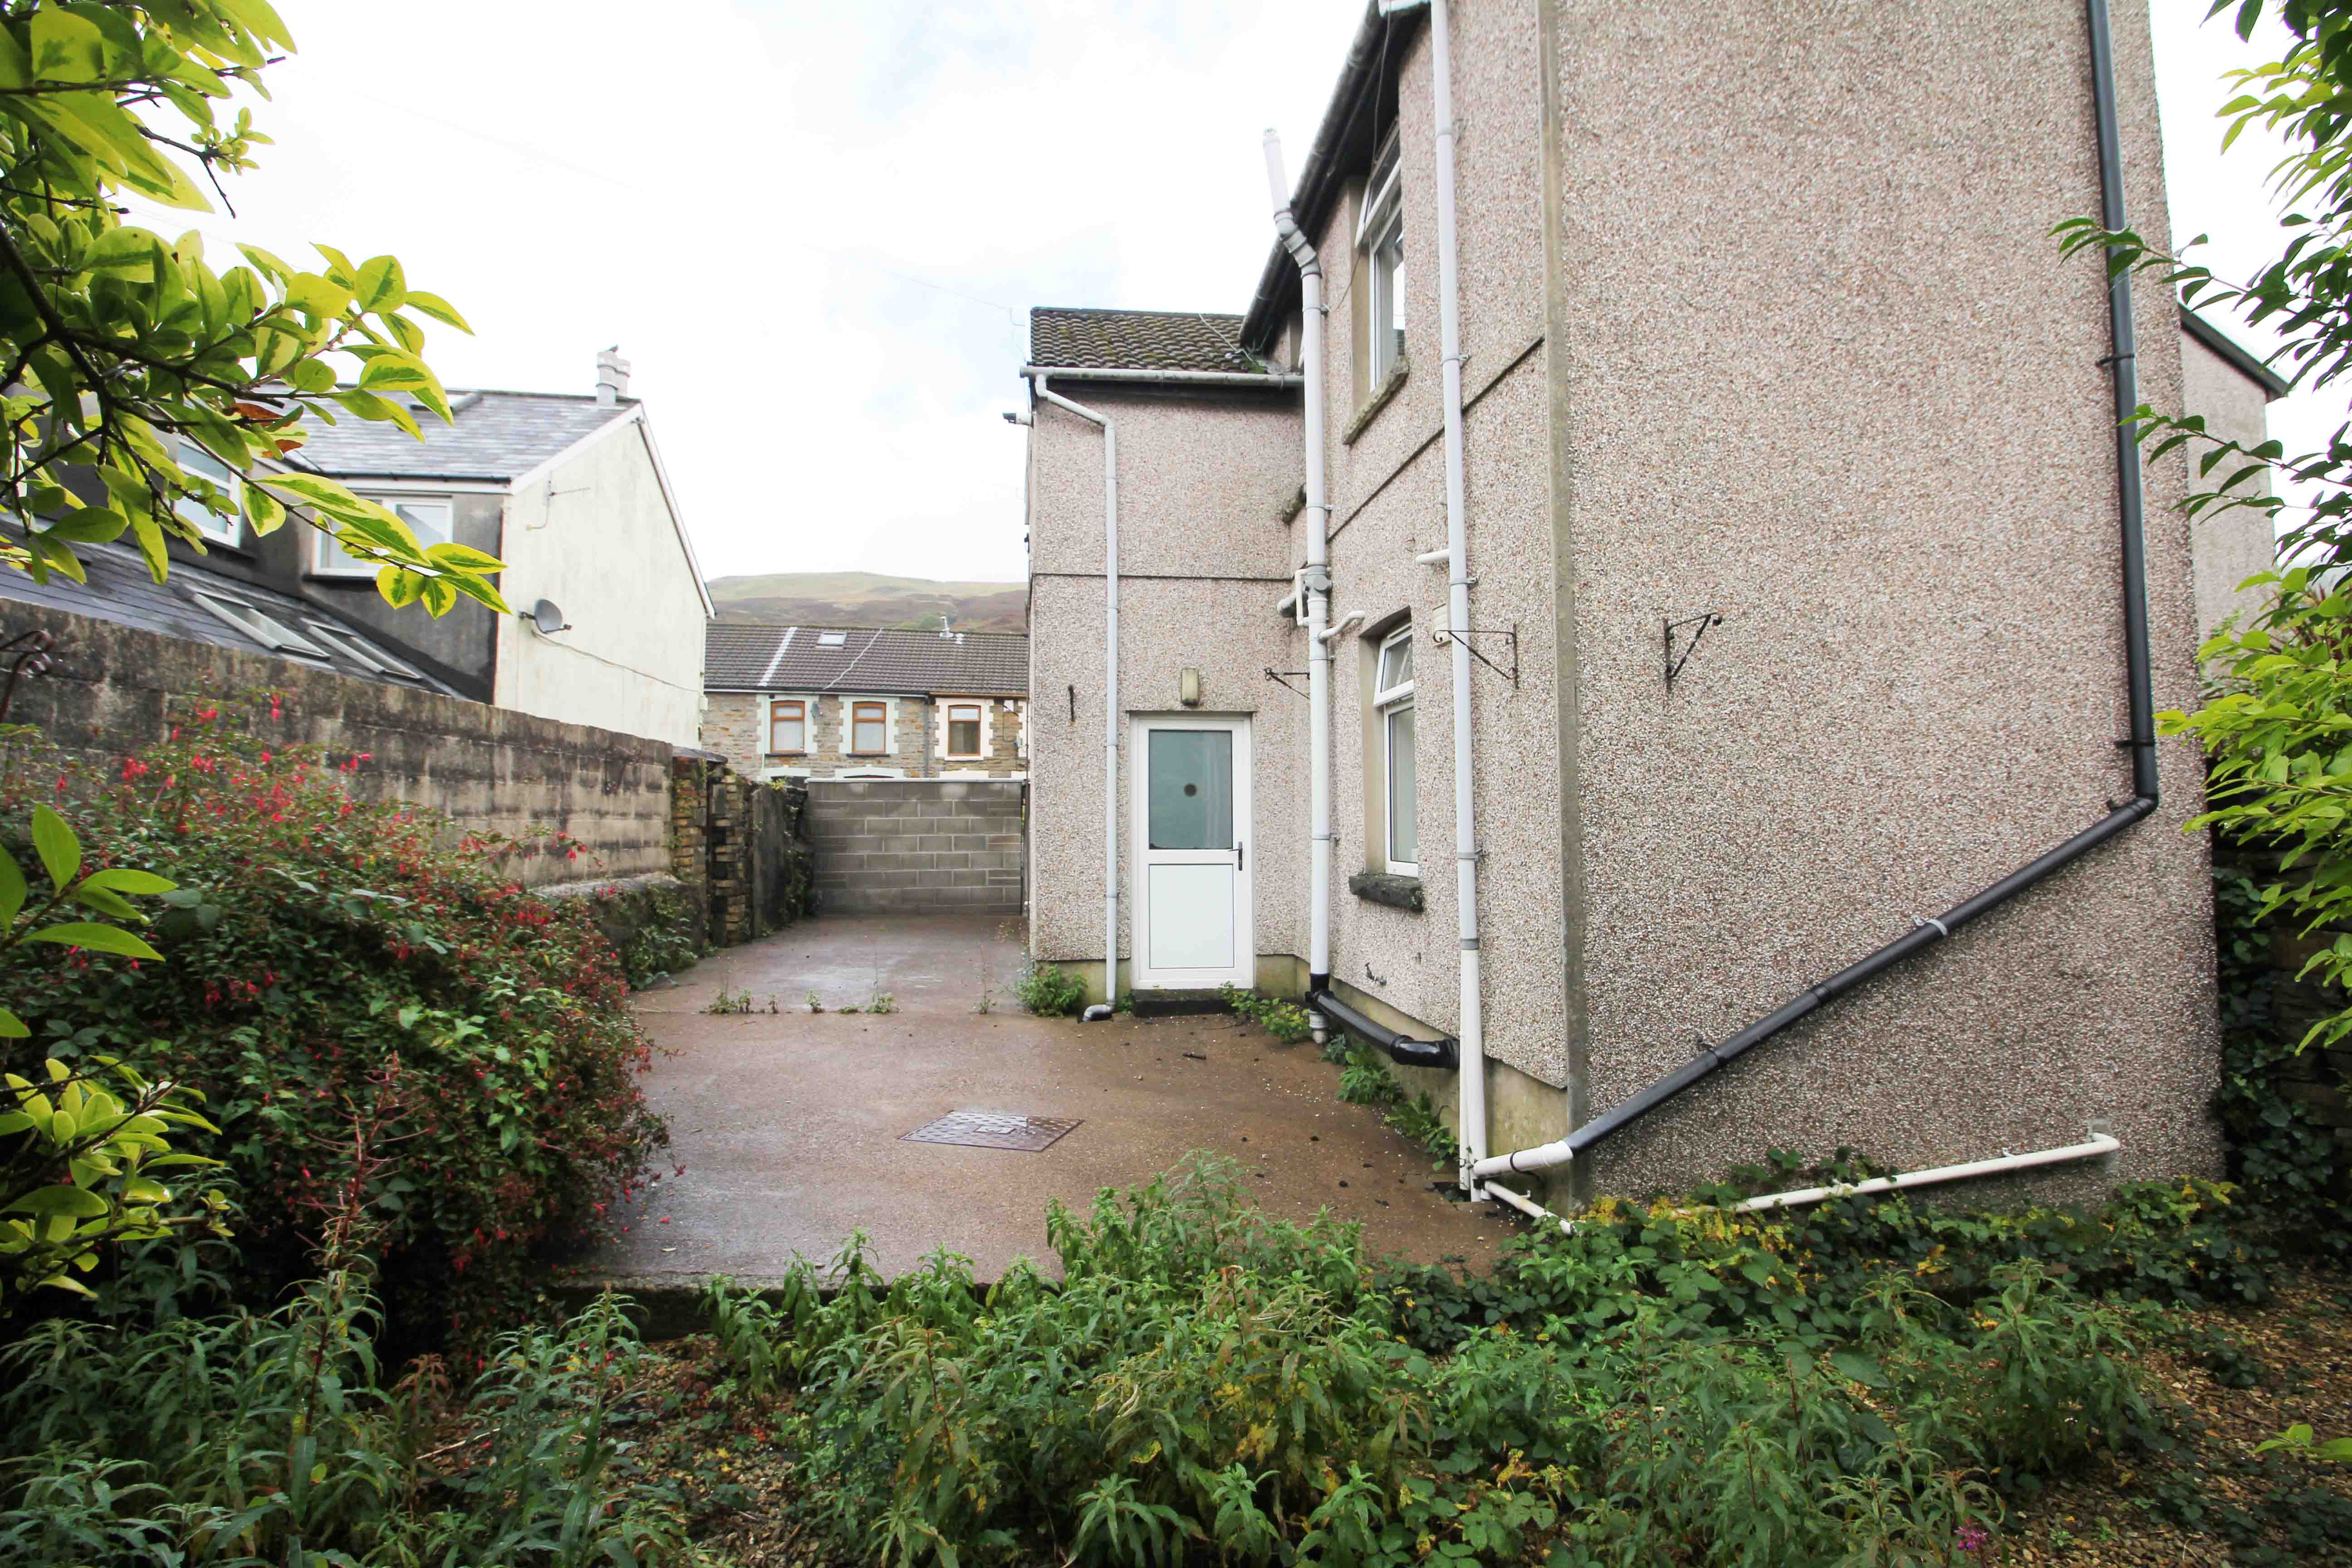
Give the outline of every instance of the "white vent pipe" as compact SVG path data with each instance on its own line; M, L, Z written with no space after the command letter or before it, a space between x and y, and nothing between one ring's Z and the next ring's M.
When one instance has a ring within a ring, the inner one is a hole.
M1310 868L1309 997L1319 994L1330 983L1330 890L1333 835L1330 736L1331 646L1327 632L1331 581L1328 559L1329 510L1326 482L1324 357L1325 328L1321 269L1316 251L1294 221L1278 136L1269 128L1264 144L1276 232L1301 275L1301 371L1304 382L1304 505L1300 513L1306 537L1306 564L1297 580L1306 596L1309 657ZM1328 1025L1321 1013L1309 1011L1314 1039L1325 1040Z
M1054 393L1042 374L1032 382L1039 398L1100 426L1104 434L1105 629L1104 809L1105 1001L1084 1011L1085 1021L1100 1021L1114 1017L1118 994L1118 956L1119 920L1118 816L1119 717L1118 500L1116 425L1108 416Z

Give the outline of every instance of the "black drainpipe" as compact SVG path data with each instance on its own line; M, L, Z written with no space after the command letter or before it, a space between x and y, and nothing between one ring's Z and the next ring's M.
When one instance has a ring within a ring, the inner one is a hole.
M2145 578L2144 501L2138 446L2131 418L2138 405L2130 274L2121 269L2109 279L2112 378L2128 696L2128 738L2116 742L2131 750L2134 797L2120 804L2110 799L2105 816L1999 881L1934 919L1918 919L1908 933L1793 997L1769 1014L1574 1131L1561 1143L1510 1155L1510 1170L1529 1156L1528 1169L1549 1167L1571 1159L1816 1010L2032 887L2154 812L2159 799ZM2126 217L2112 44L2106 0L2085 0L2091 50L2104 227L2112 232L2125 228Z
M1310 991L1307 999L1308 1006L1387 1052L1392 1060L1404 1065L1453 1068L1458 1067L1458 1043L1452 1037L1421 1041L1387 1028L1337 998L1327 989L1318 988Z

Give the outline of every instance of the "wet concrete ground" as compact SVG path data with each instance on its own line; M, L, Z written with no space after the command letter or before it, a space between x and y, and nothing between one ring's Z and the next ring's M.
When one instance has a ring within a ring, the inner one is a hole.
M1023 1255L1050 1264L1044 1221L1049 1198L1084 1207L1102 1186L1136 1186L1198 1148L1240 1160L1269 1211L1304 1220L1321 1207L1363 1225L1370 1253L1485 1262L1513 1222L1437 1195L1428 1161L1366 1110L1336 1100L1337 1071L1308 1045L1284 1047L1254 1026L1226 1016L1087 1024L1026 1016L1010 994L1021 963L1017 925L990 917L891 915L826 918L717 955L636 1005L661 1053L646 1089L673 1127L672 1163L686 1166L619 1216L627 1226L583 1272L650 1288L718 1272L753 1281L781 1275L796 1254L824 1260L861 1228L877 1267L897 1273L939 1247L971 1257L983 1281ZM1043 1153L905 1142L902 1136L955 1110L1082 1121ZM751 994L755 1012L715 1016L703 1011L721 991ZM893 997L896 1012L843 1014L841 1006L868 1006L877 990ZM808 1012L812 989L828 1010Z

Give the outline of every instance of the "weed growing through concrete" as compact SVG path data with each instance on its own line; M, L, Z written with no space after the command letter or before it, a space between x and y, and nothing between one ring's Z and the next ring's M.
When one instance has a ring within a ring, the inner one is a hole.
M1031 962L1013 986L1016 997L1030 1013L1045 1016L1063 1016L1076 1014L1084 1002L1085 985L1075 974L1054 965Z
M872 994L866 1007L867 1013L877 1015L887 1015L897 1012L895 998L892 994L877 990Z
M817 991L812 988L805 994L805 1005L808 1012L813 1015L822 1014L826 1010Z
M728 1015L749 1014L753 1011L752 994L746 989L739 993L722 988L703 1010L708 1015Z

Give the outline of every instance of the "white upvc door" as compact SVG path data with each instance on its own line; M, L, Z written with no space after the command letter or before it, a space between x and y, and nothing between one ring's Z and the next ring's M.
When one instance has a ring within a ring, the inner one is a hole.
M1229 983L1245 987L1255 984L1255 945L1250 869L1251 798L1250 720L1184 716L1136 717L1130 735L1134 887L1131 941L1132 983L1137 990L1201 989Z

